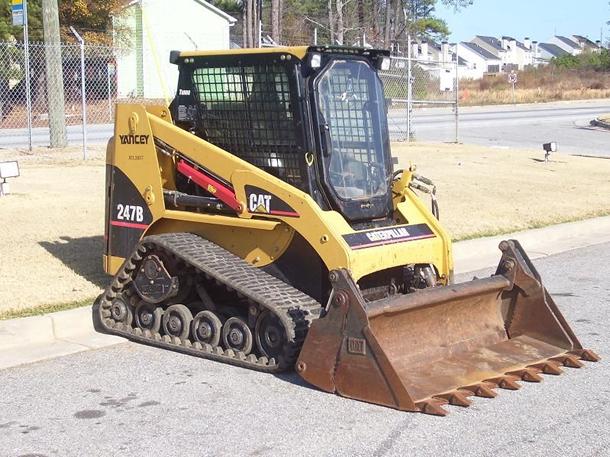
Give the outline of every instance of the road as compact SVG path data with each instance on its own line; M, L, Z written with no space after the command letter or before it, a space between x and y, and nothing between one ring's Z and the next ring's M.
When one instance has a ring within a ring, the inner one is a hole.
M473 107L460 108L459 125L459 142L467 144L477 144L486 146L542 149L542 143L557 141L560 153L610 156L610 131L591 127L588 123L597 116L610 112L610 99L579 102L566 102L532 105ZM455 141L455 121L454 116L449 109L429 109L415 109L414 114L414 128L416 139L423 141ZM395 125L396 120L392 120L391 125Z
M21 129L0 129L0 148L10 148L27 147L29 143L28 129L23 128ZM113 133L113 124L92 124L87 126L87 140L89 144L102 144L106 143ZM32 129L32 146L49 146L49 128L36 127ZM82 143L82 125L75 125L67 126L67 137L69 145L77 145Z
M610 353L610 298L609 270L610 242L545 258L535 262L548 288L582 342L606 359L581 369L569 369L561 376L546 376L543 384L525 384L519 392L501 391L496 399L476 399L470 408L451 407L446 418L397 411L327 394L308 387L294 374L273 376L130 343L0 371L0 456L167 455L227 456L232 455L269 456L301 455L306 456L487 456L492 455L607 456L610 448L610 369L607 361Z
M477 107L460 107L459 142L499 147L512 147L541 149L543 143L553 141L558 142L560 152L580 154L610 156L610 131L589 127L590 120L604 113L610 113L610 99L579 102L563 102L533 105ZM455 120L451 110L446 108L428 108L414 110L414 132L417 140L438 142L443 141L451 142L455 140ZM0 129L0 148L25 147L28 143L27 129ZM406 110L394 109L389 112L389 125L392 139L404 138L406 130ZM88 127L88 142L92 144L106 143L112 134L112 124L96 124ZM33 145L48 146L48 129L35 128L33 132ZM70 144L77 145L82 141L82 126L68 126L68 140Z

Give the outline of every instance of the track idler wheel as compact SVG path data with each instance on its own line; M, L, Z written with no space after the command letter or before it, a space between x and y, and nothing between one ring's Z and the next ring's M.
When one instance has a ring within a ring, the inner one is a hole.
M149 255L144 259L134 280L134 286L137 293L143 300L149 303L156 304L177 295L179 290L179 281L177 277L170 274L166 268L162 260L156 255Z
M230 317L224 324L222 330L222 340L225 348L240 351L247 355L251 352L253 344L252 332L246 323L241 318L235 317Z
M193 319L191 311L184 305L180 304L176 304L167 308L163 314L162 323L163 329L166 335L173 336L183 339L188 338L190 330L191 322Z
M255 328L255 333L256 345L261 354L269 358L275 358L277 361L283 352L286 340L284 327L276 316L268 311L266 311L261 314L257 320Z
M155 332L159 332L162 323L163 309L160 307L142 301L136 306L135 313L135 323L141 330L149 330Z
M219 318L212 311L206 310L198 313L193 319L191 326L191 333L193 340L203 343L206 343L215 346L219 346L222 330L222 324Z
M133 320L133 311L132 307L121 298L115 298L111 304L110 311L112 319L116 321L130 326Z

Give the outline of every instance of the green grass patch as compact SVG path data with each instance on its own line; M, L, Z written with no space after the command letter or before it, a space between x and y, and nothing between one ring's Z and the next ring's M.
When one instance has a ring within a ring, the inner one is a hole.
M510 227L486 230L477 231L456 237L452 237L452 242L456 242L488 237L496 236L529 230L542 228L565 223L576 222L599 217L610 216L610 210L600 210L598 211L594 211L583 216L570 216L562 217L549 221L530 221L525 226L517 227Z
M65 303L43 305L24 309L11 309L3 311L0 311L0 320L5 320L42 315L62 311L78 308L91 305L94 301L96 297L89 298Z

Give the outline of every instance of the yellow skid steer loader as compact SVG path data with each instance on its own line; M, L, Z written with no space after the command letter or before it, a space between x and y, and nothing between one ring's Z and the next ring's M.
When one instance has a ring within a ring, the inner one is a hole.
M378 72L389 65L388 51L321 46L221 51L171 52L170 61L180 69L176 95L170 106L117 105L114 136L107 150L107 193L104 267L114 278L94 304L93 316L96 329L154 346L266 372L277 372L295 367L300 376L318 388L344 396L404 410L445 415L444 403L468 406L470 396L494 397L494 388L517 389L520 381L541 381L540 373L559 374L560 366L581 367L581 360L597 361L595 353L584 350L559 311L518 241L505 241L499 246L503 256L493 277L454 285L450 238L438 221L438 206L430 211L413 190L431 189L432 183L409 170L393 171L387 120L387 106Z

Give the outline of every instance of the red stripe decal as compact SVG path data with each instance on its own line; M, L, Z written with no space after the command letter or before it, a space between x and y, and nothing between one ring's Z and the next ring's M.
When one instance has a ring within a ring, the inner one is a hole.
M209 192L235 211L239 213L242 209L241 204L237 201L236 196L232 189L229 188L218 181L203 173L193 167L181 159L177 165L177 170L182 174L190 179L205 190Z
M424 239L433 238L436 236L433 234L431 235L426 235L399 239L382 241L380 242L374 242L367 244L356 246L352 246L352 249L355 250L378 246L383 245L399 243L403 242L414 241Z
M144 230L148 228L148 224L142 224L129 222L117 221L113 221L115 220L111 221L111 225L116 226L122 227L139 229Z
M286 211L276 210L272 210L268 213L270 214L282 216L293 217L300 217L298 213L296 212Z

